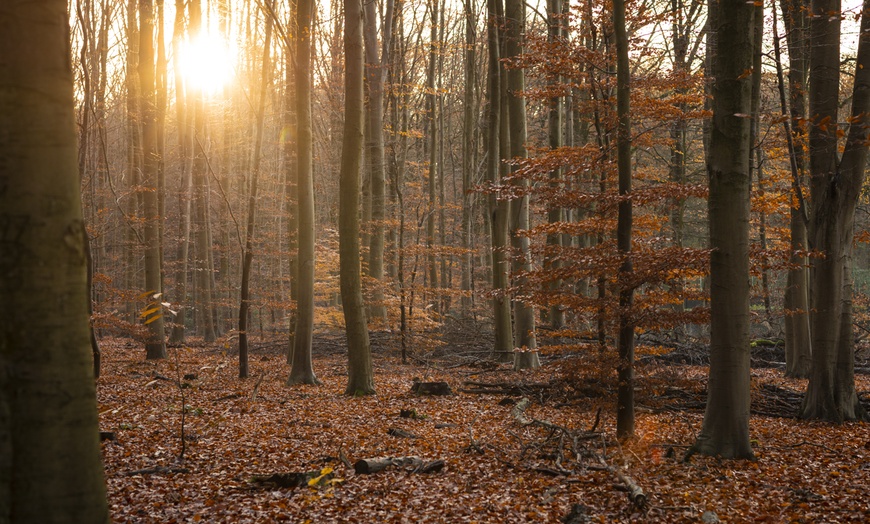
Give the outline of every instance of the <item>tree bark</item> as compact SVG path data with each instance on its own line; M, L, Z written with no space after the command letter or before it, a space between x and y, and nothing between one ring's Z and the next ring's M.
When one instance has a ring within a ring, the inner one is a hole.
M707 164L710 187L709 210L711 257L711 337L710 366L707 404L701 433L687 454L687 458L695 453L733 458L754 458L749 436L750 378L749 309L749 153L750 149L749 136L751 101L751 78L744 73L752 68L754 33L746 29L753 27L755 15L754 4L724 1L712 4L708 22L715 39L716 54L712 58L713 86L713 114Z
M141 93L142 146L143 156L142 183L144 193L143 200L144 204L145 284L146 309L140 315L148 327L148 338L146 342L146 359L166 359L164 323L162 301L164 303L159 231L161 219L158 201L159 139L156 102L155 82L153 5L151 0L140 0L139 6L140 22L139 64L138 69Z
M863 420L869 418L857 396L854 379L851 263L853 247L854 215L863 184L867 155L867 142L870 105L870 20L867 16L870 0L865 0L858 49L848 130L842 158L838 158L838 121L840 74L840 18L829 13L840 13L840 2L836 0L817 0L812 3L810 61L810 113L814 119L809 134L812 214L809 225L810 246L825 255L812 260L811 302L812 364L807 391L800 413L802 418L842 422L846 420Z
M263 137L263 126L267 93L267 89L270 82L271 66L271 43L273 27L273 18L264 12L266 22L259 95L255 126L256 132L254 145L247 215L246 238L242 261L242 267L240 301L238 321L239 339L239 378L248 378L248 316L250 305L250 273L254 255L253 250L253 243L256 221L256 206L258 191L258 184L261 162L261 152ZM271 0L267 0L266 9L271 10Z
M313 182L313 154L311 100L311 35L314 0L297 0L296 5L297 34L295 67L297 140L296 145L298 212L297 244L298 248L296 285L297 291L296 323L294 333L291 360L291 372L286 385L319 383L314 373L311 356L314 318L315 227L314 191Z
M613 0L614 30L617 65L617 145L618 191L620 197L617 222L617 249L622 261L618 272L619 294L618 333L618 363L617 436L621 438L631 437L634 433L634 377L633 370L634 358L635 330L631 312L635 285L631 282L633 271L631 256L632 229L633 223L631 195L632 168L630 104L630 75L628 51L628 37L625 25L625 0Z
M4 2L0 12L0 141L0 223L5 225L0 245L0 376L0 521L12 524L38 522L52 523L109 522L98 432L95 385L89 336L86 244L77 161L72 67L69 52L69 17L65 0L49 0L41 2Z
M345 31L344 38L345 60L345 118L340 171L339 224L340 287L344 314L348 347L348 383L345 394L354 395L367 395L375 393L372 369L371 354L365 310L362 295L360 257L360 225L359 214L360 206L359 185L363 138L363 80L364 76L363 23L361 0L344 0L345 12Z
M809 262L805 254L808 248L807 227L807 217L802 195L794 194L793 199L798 200L798 206L792 205L790 216L790 267L787 272L784 300L785 326L786 376L797 378L808 378L811 365L811 346L809 288ZM807 117L806 105L808 65L808 19L804 0L782 0L781 4L789 57L788 89L790 104L790 131L792 144L790 154L794 160L792 166L795 191L801 191L806 179L806 160L804 150L806 139L806 130L803 124ZM778 57L777 66L781 68Z
M489 198L491 257L491 267L493 286L493 308L495 339L494 352L499 362L511 362L513 358L513 339L509 291L508 270L509 259L506 252L508 246L509 202L505 199L499 200L494 193L490 193ZM492 186L500 181L500 139L502 98L501 94L500 65L500 41L499 28L501 16L500 0L487 0L488 18L488 103L487 180Z
M522 196L511 203L511 218L510 229L511 243L516 255L512 271L513 285L523 290L527 286L525 276L531 269L530 240L526 233L529 229L529 196L525 193L529 186L528 178L513 183L519 186ZM527 158L526 143L526 120L525 101L523 93L525 89L525 77L523 68L513 67L507 71L507 102L510 126L510 156L512 161L520 161ZM505 37L506 58L515 59L522 54L525 25L525 3L520 0L505 0L505 14L506 26ZM517 349L534 351L537 347L535 331L535 311L533 307L515 296L512 300L514 319L514 344Z

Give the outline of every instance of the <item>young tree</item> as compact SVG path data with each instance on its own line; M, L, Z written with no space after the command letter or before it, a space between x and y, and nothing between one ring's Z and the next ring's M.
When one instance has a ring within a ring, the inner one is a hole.
M70 58L67 1L53 0L41 2L4 2L0 8L0 154L0 222L5 226L0 242L0 408L0 521L13 524L38 522L53 523L100 522L109 521L98 437L98 423L88 324L86 253L87 238L83 225L77 160L72 71Z
M709 217L711 256L711 347L707 405L702 430L695 443L688 451L686 458L695 453L733 458L754 458L749 436L750 379L749 310L749 177L751 78L746 73L752 66L754 43L753 25L756 12L753 3L718 1L710 4L709 27L715 39L715 54L712 58L713 86L713 112L707 167L709 179Z
M630 75L628 49L628 38L625 21L625 0L613 0L613 12L617 67L617 144L618 190L621 199L618 205L617 232L617 250L622 261L618 273L619 289L618 340L619 362L617 366L618 381L617 437L629 437L634 435L634 381L633 372L635 328L630 311L633 302L634 284L630 282L633 269L631 257L632 219L631 183L632 171L630 100Z
M345 31L344 38L345 60L345 117L340 172L339 221L340 288L345 321L348 349L348 380L346 395L366 395L375 393L374 386L369 337L361 286L359 196L360 171L363 142L363 82L364 78L363 19L361 0L344 0L345 12Z
M312 19L314 11L314 0L296 0L297 36L295 54L296 116L297 127L296 146L298 211L297 258L297 295L296 319L290 362L292 368L286 384L319 384L313 370L311 355L314 312L315 226L311 100L311 63Z
M250 274L254 255L253 250L253 243L255 231L258 188L262 154L263 126L267 93L271 71L271 43L273 27L273 18L270 14L271 10L271 0L264 6L264 17L266 22L259 96L256 114L255 131L255 137L250 184L248 194L249 198L245 242L242 261L241 287L238 323L239 335L239 378L248 378L248 316L250 305Z
M812 2L810 28L811 41L810 52L809 102L812 121L809 132L809 153L811 208L809 231L810 246L825 256L812 259L811 302L812 367L806 394L801 410L801 417L839 422L866 419L867 415L857 396L854 379L854 366L851 276L855 211L862 189L867 158L867 142L870 117L870 0L865 0L861 26L852 95L852 103L847 132L843 132L838 121L840 81L840 16L840 0L817 0ZM840 134L846 137L842 155L838 153Z

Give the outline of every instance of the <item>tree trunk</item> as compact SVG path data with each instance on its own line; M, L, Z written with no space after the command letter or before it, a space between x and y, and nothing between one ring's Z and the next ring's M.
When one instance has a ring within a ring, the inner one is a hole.
M182 39L184 38L184 0L176 0L176 8L173 39L173 61L175 78L176 108L178 123L179 157L181 181L179 194L180 230L180 238L177 250L177 268L175 278L175 301L178 305L170 336L170 344L180 345L184 344L188 305L188 278L191 217L192 180L191 176L193 153L193 134L191 112L188 105L179 56Z
M489 207L491 234L491 268L494 292L493 299L493 308L495 339L494 353L499 362L513 362L513 337L511 319L511 307L509 293L508 269L509 259L506 252L508 245L508 233L509 203L506 199L500 200L491 192L489 198ZM501 109L502 102L500 72L500 46L499 29L501 14L500 0L487 0L488 18L488 86L489 108L488 112L487 181L493 185L499 182L500 159Z
M296 131L297 190L298 200L297 261L296 293L297 299L296 318L291 359L291 372L286 385L319 383L314 373L311 357L314 313L315 231L315 219L313 177L313 154L311 100L311 30L314 7L314 0L296 0L298 36L296 42Z
M507 71L507 99L510 127L510 156L512 161L527 159L526 143L526 120L525 101L523 94L525 87L524 69L520 68L512 68ZM510 230L512 246L516 253L513 269L513 284L523 290L526 285L525 273L531 271L530 241L526 233L529 228L529 196L525 194L511 203L511 219ZM522 55L525 26L525 3L520 0L506 0L505 7L506 33L506 58L514 59ZM514 345L522 350L537 350L535 331L535 312L534 307L515 297L512 301L514 318ZM529 180L525 178L515 184L519 185L522 194L529 186Z
M366 72L368 92L366 111L366 145L371 193L371 212L369 244L368 275L374 282L369 310L373 318L386 319L386 310L382 283L384 275L385 172L384 117L384 92L385 62L388 58L391 32L393 1L388 0L382 29L383 51L379 58L377 47L377 7L375 2L364 2L365 28L364 40L366 59Z
M836 422L868 419L867 415L857 396L854 379L851 264L854 229L854 213L861 193L867 156L867 134L870 106L870 19L866 14L870 8L870 0L864 2L853 90L850 122L842 158L838 158L838 119L840 76L840 18L828 15L841 9L839 0L820 0L813 3L810 26L811 37L810 56L810 111L816 123L809 131L812 215L809 226L810 247L823 253L824 258L814 257L812 261L811 302L812 364L807 391L801 410L801 417Z
M242 261L242 267L240 301L238 321L239 339L239 378L248 378L248 316L250 305L250 275L253 258L253 238L255 233L256 217L256 204L258 192L258 183L261 161L261 150L263 138L263 127L267 89L270 83L271 65L271 44L273 24L273 18L264 12L266 21L260 89L255 124L256 133L253 154L251 178L249 190L245 244ZM271 10L271 0L266 3L266 10Z
M213 281L213 264L211 256L210 225L208 203L208 189L206 147L208 140L206 133L206 117L202 89L193 89L194 120L193 151L194 157L192 175L194 190L194 202L196 217L196 232L194 236L195 260L197 320L197 330L203 337L206 343L214 342L217 338L214 318ZM202 14L200 0L190 0L188 5L189 19L189 34L196 34L200 31Z
M615 42L617 62L617 117L618 121L617 138L618 192L621 198L618 207L617 230L617 249L622 261L618 274L619 289L618 342L619 363L617 364L618 380L617 418L617 437L624 438L634 435L634 377L633 373L635 334L632 312L634 285L632 281L633 267L631 257L631 242L633 221L631 195L632 168L630 104L630 75L628 49L628 37L625 25L625 0L613 0Z
M469 316L473 304L472 237L472 197L474 162L476 150L474 136L474 89L476 81L476 24L474 0L464 0L465 46L464 68L465 78L463 101L463 138L462 185L461 246L462 250L461 261L461 313L464 319Z
M348 383L345 394L354 395L366 395L375 393L373 377L370 345L361 285L360 248L360 225L359 214L360 206L359 179L363 142L363 81L364 77L363 26L361 0L345 0L345 32L344 37L345 59L345 119L340 170L339 227L340 286L348 346Z
M709 210L711 257L711 346L707 405L701 433L687 455L698 453L726 458L754 458L749 436L750 380L749 313L749 155L750 149L749 136L751 101L751 78L744 73L752 68L754 33L746 29L754 25L755 9L752 4L721 2L713 5L708 23L715 40L716 53L712 58L713 86L713 114L707 164L710 187Z
M562 148L562 96L551 96L548 101L548 136L550 148L554 150ZM562 0L548 0L547 5L548 29L548 43L555 46L562 38ZM549 254L544 261L545 269L554 270L559 268L558 258L561 252L563 235L557 232L547 233L546 242ZM558 330L565 327L565 310L559 303L551 303L547 314L551 329ZM547 212L548 223L552 225L563 222L565 217L564 209L557 206L551 206ZM561 168L556 168L550 174L551 186L557 191L563 183L561 179ZM563 285L562 278L555 278L547 284L550 295L558 294ZM553 90L559 89L563 80L558 76L549 81L549 88Z
M158 165L160 161L158 145L159 139L156 107L153 20L153 5L150 0L139 0L140 25L139 64L138 69L141 93L142 146L143 154L142 184L144 191L144 200L145 283L146 309L140 315L148 327L148 338L146 342L146 359L161 359L166 357L163 311L163 290L159 232L161 219L158 201Z
M784 301L785 321L786 376L797 378L808 378L811 365L811 349L809 283L809 261L804 254L808 247L806 213L802 195L796 194L792 198L798 200L799 207L792 206L790 217L790 267L787 272ZM789 65L790 133L792 138L791 155L794 161L792 166L795 189L799 192L805 183L806 160L804 150L806 130L802 123L807 118L806 107L808 64L808 20L804 0L782 0L781 4L789 54ZM777 66L781 68L778 57Z
M99 443L96 398L88 324L86 244L77 161L73 84L69 47L67 1L61 0L37 2L6 2L0 10L0 70L4 71L0 91L0 155L3 161L0 195L0 221L5 225L0 257L0 400L0 523L68 523L109 521Z

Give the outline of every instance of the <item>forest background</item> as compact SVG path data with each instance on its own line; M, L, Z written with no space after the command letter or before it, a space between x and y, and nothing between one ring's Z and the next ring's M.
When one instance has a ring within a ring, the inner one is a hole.
M771 346L789 378L810 378L809 392L793 414L836 422L866 418L860 379L868 281L866 199L862 186L866 149L863 62L857 28L862 9L817 4L831 25L825 34L801 2L753 6L745 66L735 78L743 83L742 110L728 113L744 126L746 215L716 215L717 115L716 67L727 67L710 48L726 41L702 3L652 2L561 4L372 2L351 8L302 2L175 2L81 0L70 3L79 167L89 248L96 372L101 371L97 339L109 343L107 368L118 372L118 337L141 342L149 360L162 360L172 348L216 348L238 356L238 378L249 377L249 354L278 346L289 364L287 384L317 383L311 346L344 327L349 356L347 394L375 393L369 336L386 355L428 365L446 354L468 367L490 358L521 370L558 362L562 376L538 370L532 376L581 390L591 382L618 393L615 431L620 438L635 435L635 353L658 363L662 355L712 363L710 373L746 395L718 409L713 378L701 437L687 452L754 459L749 433L749 317L754 347ZM708 339L711 254L726 253L714 234L717 226L745 233L747 309L736 345L716 336L717 308L714 290L712 355L696 349ZM835 313L811 279L825 274L823 240L824 195L814 158L832 148L838 166L857 165L856 186L839 205L851 213L833 229L845 260L844 295L831 298ZM841 20L846 31L837 46L833 112L811 94L814 38L841 38ZM736 354L743 377L716 374L716 355ZM822 341L819 318L828 313L844 334L835 341ZM470 354L455 339L493 332ZM510 415L523 426L551 427L514 409ZM184 383L179 379L182 452L184 456ZM834 385L825 384L826 370L836 368ZM347 156L355 137L360 157ZM696 506L662 505L691 513ZM815 503L816 492L793 504ZM861 518L859 507L844 516ZM175 373L182 367L175 349Z

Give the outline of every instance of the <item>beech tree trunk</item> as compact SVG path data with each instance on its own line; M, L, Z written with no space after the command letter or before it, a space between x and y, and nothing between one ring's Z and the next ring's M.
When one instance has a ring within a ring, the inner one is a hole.
M139 6L140 24L139 65L138 69L141 93L142 148L143 154L142 183L144 191L143 200L144 204L145 282L146 309L141 315L148 328L148 338L146 342L146 359L161 359L166 357L163 309L163 283L161 265L160 224L162 220L159 209L158 200L159 139L156 103L154 49L154 16L152 0L140 0Z
M790 267L787 272L784 300L785 324L786 376L797 378L808 378L811 366L811 347L809 285L809 261L804 254L808 247L806 211L799 206L792 205L790 216ZM790 106L793 166L793 175L798 191L806 182L806 160L803 146L806 142L806 127L801 123L807 119L806 103L808 66L808 19L805 7L805 0L782 0L782 11L789 57L788 89ZM800 195L793 195L796 201Z
M510 126L510 156L513 161L527 159L526 143L526 116L524 95L525 85L524 69L520 68L512 68L507 71L507 102ZM521 289L525 287L524 273L531 271L530 239L525 233L529 228L529 197L527 193L511 203L511 216L510 233L512 246L516 253L513 269L513 284ZM506 58L513 59L522 54L525 25L525 3L521 0L506 0L505 7L506 30L505 35ZM530 305L515 296L512 300L514 319L514 344L517 349L533 351L537 349L535 330L535 309ZM528 178L515 182L523 193L529 186Z
M384 260L385 178L384 111L384 65L389 56L392 19L393 1L387 0L385 23L382 28L383 52L379 58L377 44L377 7L374 1L364 2L365 29L364 38L366 61L366 73L368 93L366 108L366 156L369 172L371 195L371 208L369 244L368 275L374 282L369 310L373 318L387 318L382 282L384 275Z
M698 453L726 458L754 458L749 436L750 379L749 312L749 219L750 215L749 194L750 175L749 164L750 141L751 79L745 72L751 70L754 45L754 32L747 30L754 25L755 11L754 5L741 2L718 2L711 5L708 24L715 41L716 54L711 57L713 78L712 93L713 114L707 164L710 188L709 211L711 258L711 346L707 405L701 433L686 455Z
M465 30L464 76L465 80L463 99L463 146L462 169L462 188L461 243L462 251L460 268L461 274L461 313L464 318L468 317L473 306L473 270L472 231L473 227L472 210L473 197L471 193L474 178L473 174L476 149L475 144L475 130L474 91L476 80L476 22L474 0L464 0Z
M494 352L499 362L511 362L513 358L513 339L508 274L509 257L506 252L508 245L509 201L505 199L499 200L492 192L489 197L491 256L491 268L494 294L493 299L494 332L495 338ZM501 13L500 0L487 0L488 18L488 102L487 181L494 185L500 181L500 140L502 96L501 96L499 32Z
M862 189L867 158L867 143L870 106L870 20L867 16L870 0L865 0L858 49L848 130L841 158L838 153L838 120L840 77L840 18L829 13L840 13L840 2L836 0L817 0L812 3L810 61L810 113L817 123L811 126L809 134L812 214L809 225L810 247L823 253L824 257L812 257L811 299L812 367L806 394L801 410L801 418L825 420L838 423L848 420L863 420L869 418L857 396L854 379L851 264L854 232L854 214Z
M255 232L256 218L256 206L258 191L258 183L261 161L261 150L263 138L263 125L267 92L267 88L270 82L271 66L271 44L273 24L273 18L264 12L266 22L260 87L255 126L256 132L254 145L251 176L249 190L245 244L242 263L240 302L238 321L239 339L239 378L248 378L248 316L250 305L250 275L253 258L253 240ZM271 0L268 0L266 9L271 10Z
M0 244L0 375L0 523L105 523L109 520L99 443L95 388L89 330L86 258L87 240L82 214L77 156L72 69L69 51L69 19L66 0L48 0L40 2L4 2L0 12L0 157L0 222L5 226Z
M617 249L622 261L618 274L619 289L618 344L619 362L617 366L618 380L617 418L617 436L621 438L629 437L634 434L634 377L633 373L635 332L631 309L633 301L634 285L631 281L633 270L631 255L632 228L633 224L631 193L632 166L630 104L630 75L628 49L628 37L625 25L625 0L613 0L614 26L617 67L617 144L618 192L621 198L618 207L617 230Z
M555 150L562 147L562 96L551 96L548 101L548 139L550 148ZM547 0L548 31L548 42L554 46L562 37L562 0ZM547 233L546 242L550 253L544 260L545 267L555 269L559 268L558 254L562 252L562 233ZM547 314L551 329L558 330L565 327L565 310L560 304L554 303L549 306ZM565 210L557 206L553 206L548 209L547 219L550 224L556 224L565 221ZM561 178L561 168L556 168L550 174L551 185L555 188L559 188L562 183ZM548 283L549 293L558 293L563 285L562 278L557 278ZM549 89L558 89L562 81L558 76L549 81Z
M345 31L344 38L345 60L345 118L340 171L339 220L339 230L340 286L348 346L348 381L346 395L367 395L375 393L373 377L370 345L365 310L362 295L360 253L360 193L359 188L363 138L363 114L364 110L363 81L364 77L363 22L361 0L344 0L345 12Z
M296 83L296 145L298 212L296 297L296 319L290 363L292 367L286 384L319 384L313 369L311 354L314 316L315 229L315 212L314 203L312 122L311 105L311 33L314 0L297 0L296 5L297 32L295 69Z

